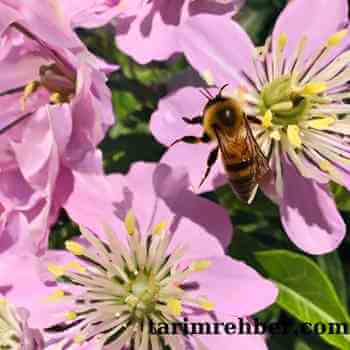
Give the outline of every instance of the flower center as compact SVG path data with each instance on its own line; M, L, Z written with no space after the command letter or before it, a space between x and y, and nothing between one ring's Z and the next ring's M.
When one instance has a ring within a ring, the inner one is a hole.
M192 295L193 289L187 291L185 282L192 273L204 271L211 266L211 261L205 260L194 261L188 266L180 266L180 261L185 253L185 246L178 246L169 253L169 245L171 241L171 234L166 230L167 224L163 221L153 227L148 235L141 235L135 218L130 211L125 218L125 227L128 234L126 242L121 242L114 233L107 229L108 242L103 242L88 230L81 228L83 237L92 244L88 249L75 242L71 241L66 242L66 247L69 252L90 263L85 267L76 260L62 267L51 263L48 267L49 271L57 278L62 277L72 284L78 284L82 289L80 294L75 296L69 291L59 290L47 298L49 302L54 302L74 299L73 308L67 311L63 329L75 328L73 339L64 339L68 343L72 341L82 343L95 339L100 345L126 344L132 341L136 343L135 348L144 348L140 345L148 342L147 338L149 322L175 322L184 311L184 306L195 307L205 312L209 312L214 310L215 305L204 296ZM160 340L156 338L155 342L160 345ZM67 282L61 286L67 288Z
M145 273L139 273L135 279L130 282L129 293L125 299L125 303L129 306L129 310L137 319L141 320L148 315L154 311L157 300L157 295L160 290L159 284L156 280L153 274L146 275Z
M262 115L265 115L267 111L271 111L272 117L272 124L287 126L292 124L296 124L300 121L304 119L310 109L312 100L311 96L303 93L304 89L296 87L296 80L293 76L287 75L274 80L266 85L264 87L261 92L260 99L260 110Z
M50 65L44 65L40 67L39 72L39 80L34 80L30 82L25 86L22 98L22 105L24 110L27 98L31 96L34 93L40 88L44 88L50 95L50 102L54 104L60 104L68 102L71 100L75 93L75 87L76 83L74 77L69 76L62 71L57 64L52 64Z

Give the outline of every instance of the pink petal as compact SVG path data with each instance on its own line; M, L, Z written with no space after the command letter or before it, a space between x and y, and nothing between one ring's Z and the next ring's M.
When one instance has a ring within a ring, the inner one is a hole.
M204 349L213 350L231 348L229 349L246 350L268 350L264 337L261 335L255 335L252 327L252 334L237 334L241 326L244 332L250 322L246 319L239 319L235 317L229 317L224 314L217 313L214 315L207 314L199 315L191 315L188 322L197 322L201 323L206 322L213 324L216 322L221 322L226 324L233 323L236 327L236 334L225 334L224 328L219 328L220 334L202 335L198 335L197 338L200 343L205 346ZM196 341L192 340L194 345L194 349L198 349L198 342L196 345ZM192 347L188 349L193 349Z
M207 258L212 264L208 269L191 275L188 281L198 282L199 288L193 292L194 295L207 297L215 306L215 312L224 315L235 317L248 316L258 312L274 303L277 297L278 291L274 284L261 276L254 270L244 263L232 259L226 256L221 257Z
M165 153L160 162L163 164L167 164L173 167L180 167L188 172L190 180L191 187L194 192L202 192L211 191L227 182L223 167L220 157L212 168L208 177L201 187L199 188L207 167L207 160L211 151L216 146L212 145L202 144L190 145L182 143L174 146Z
M303 35L308 36L308 42L305 51L305 58L311 55L324 44L328 38L339 30L343 28L348 21L348 2L345 0L335 0L330 3L328 0L294 0L289 2L285 9L282 12L276 23L272 36L276 39L280 33L286 33L288 37L288 41L285 49L287 57L292 56L299 42Z
M242 77L242 70L252 78L256 77L252 59L255 48L249 37L243 29L236 23L225 17L206 15L198 15L187 20L179 36L179 43L183 51L193 67L200 73L210 72L216 85L220 87L229 83L231 88L246 81ZM225 36L225 40L218 40L218 27Z
M0 37L6 29L21 16L18 12L13 9L2 3L0 3Z
M344 238L346 231L346 226L326 185L319 184L312 180L302 177L291 162L285 158L283 163L284 179L284 190L280 208L282 223L290 239L301 249L311 254L326 254L336 249L340 244Z
M199 136L202 134L203 130L202 126L194 125L190 125L184 122L182 118L191 118L202 115L204 107L207 101L200 93L198 88L191 87L187 87L177 91L171 95L167 96L160 100L157 110L153 113L150 125L150 129L152 133L157 139L161 143L168 146L177 139L187 135Z

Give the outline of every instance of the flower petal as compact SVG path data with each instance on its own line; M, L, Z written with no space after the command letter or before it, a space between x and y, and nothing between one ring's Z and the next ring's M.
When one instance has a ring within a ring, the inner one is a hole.
M207 166L207 161L211 151L215 146L204 144L198 144L190 145L182 143L174 146L165 153L160 162L163 164L167 164L173 167L180 167L186 170L189 174L191 187L194 192L205 192L210 191L222 185L226 182L226 178L221 159L218 159L212 168L208 177L200 188L199 187L205 173Z
M203 131L202 125L190 125L184 122L182 118L186 117L190 119L194 117L202 115L204 107L207 101L199 92L198 88L190 87L186 87L164 98L159 102L158 109L153 113L150 125L151 132L157 139L161 143L168 146L177 139L187 135L200 136Z
M183 26L183 29L179 35L179 43L183 51L193 67L203 75L209 75L211 80L219 87L229 83L232 88L246 81L242 76L242 70L252 78L255 78L255 72L252 58L255 50L254 46L246 32L236 23L232 22L229 18L209 15L198 15L187 20ZM218 27L221 33L225 33L225 40L218 40Z
M335 0L330 3L328 0L296 0L290 1L282 12L276 23L273 33L275 40L282 32L288 35L288 41L285 50L287 57L291 57L303 35L308 36L308 42L305 51L305 57L308 57L324 44L329 37L344 27L348 20L348 2L345 0Z
M342 218L337 209L334 201L330 194L326 185L319 184L314 181L302 177L291 162L285 156L283 160L284 188L280 208L282 223L290 239L301 249L311 254L323 254L328 253L336 249L342 241L345 235L346 227Z
M274 303L277 297L278 291L274 284L261 276L254 270L244 263L238 261L226 256L221 257L207 258L211 262L211 266L206 270L190 275L189 279L198 283L199 287L193 294L199 296L205 297L215 304L214 311L220 314L230 316L249 316L269 306Z
M268 350L264 337L261 335L255 335L252 330L252 334L238 333L241 327L244 332L249 327L250 323L247 319L232 317L218 313L214 315L207 314L199 315L191 315L189 318L189 322L200 323L208 322L209 324L220 323L225 323L230 332L232 332L232 327L236 326L235 333L231 334L225 333L225 328L219 328L220 334L198 335L197 337L197 341L204 345L203 349L211 350L224 349L234 349L241 350L245 349L254 350ZM190 347L186 350L198 349L198 344L194 339L194 347ZM235 326L227 326L232 323Z

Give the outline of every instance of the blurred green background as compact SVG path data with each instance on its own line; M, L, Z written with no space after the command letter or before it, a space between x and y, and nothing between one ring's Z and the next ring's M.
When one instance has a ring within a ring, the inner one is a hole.
M282 290L277 304L258 315L260 320L269 322L282 321L296 328L302 322L326 322L334 321L350 323L347 310L349 303L350 242L348 237L337 252L317 258L304 254L289 242L280 224L278 208L259 193L253 205L249 207L237 201L226 186L213 193L205 194L206 197L221 204L229 210L235 229L235 236L230 249L231 256L243 260L277 283ZM116 172L126 173L133 162L140 161L158 161L165 150L152 136L148 130L148 122L160 99L167 94L168 81L187 68L186 60L181 56L170 62L154 63L144 66L140 66L116 48L111 28L106 27L93 31L79 30L79 34L91 51L110 62L120 65L121 69L110 77L109 84L113 94L113 103L118 122L109 132L107 137L100 146L103 151L105 169L107 173ZM257 45L262 45L270 32L278 15L285 5L286 0L248 0L246 5L236 18L247 31ZM273 350L303 350L350 349L350 336L334 335L312 336L303 336L292 334L288 336L268 336L269 348ZM53 230L50 243L52 247L61 248L63 241L78 231L63 212ZM332 184L338 205L345 220L349 224L350 196L342 189Z

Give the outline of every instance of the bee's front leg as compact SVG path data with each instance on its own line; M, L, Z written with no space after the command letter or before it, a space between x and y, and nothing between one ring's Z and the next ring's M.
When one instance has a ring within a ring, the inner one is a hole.
M188 143L189 144L208 143L211 141L209 136L205 133L200 137L192 136L185 136L173 142L170 146L171 147L180 142Z
M184 122L188 123L186 124L195 125L202 125L203 123L203 118L202 116L198 116L193 118L192 119L184 117L182 118Z

